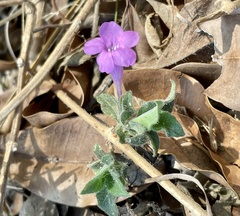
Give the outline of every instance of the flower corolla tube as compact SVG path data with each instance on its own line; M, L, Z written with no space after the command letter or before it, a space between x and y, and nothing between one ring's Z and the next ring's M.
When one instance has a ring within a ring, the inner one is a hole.
M137 32L131 31L124 31L116 22L110 21L112 22L104 22L101 26L99 30L99 37L90 40L85 43L84 48L84 52L89 55L93 55L98 54L97 59L97 63L99 67L100 72L105 72L111 74L112 78L117 90L118 97L119 99L122 93L121 90L122 79L123 77L123 67L128 67L133 65L136 61L136 54L132 47L136 46L139 40L139 36Z

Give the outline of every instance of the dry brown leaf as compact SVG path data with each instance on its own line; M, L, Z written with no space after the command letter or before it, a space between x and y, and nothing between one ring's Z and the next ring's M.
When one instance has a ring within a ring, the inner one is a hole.
M18 141L18 148L17 153L11 162L10 173L10 177L34 193L47 199L67 205L82 207L90 205L96 205L97 203L94 195L84 195L84 198L79 194L85 185L94 175L91 170L86 165L95 159L92 149L95 144L100 144L104 150L108 151L108 147L105 143L104 138L95 130L79 117L76 118L64 119L52 124L49 126L41 129L37 128L30 128L21 132ZM1 136L1 149L3 150L5 141L8 140L8 136ZM102 121L107 122L109 118L102 115L98 116Z
M240 104L239 102L240 98L238 93L238 89L240 81L239 71L240 65L239 56L240 42L239 37L240 31L239 20L240 14L234 14L230 15L223 16L216 20L209 21L202 24L201 23L201 27L204 31L213 36L214 40L215 50L215 54L213 58L218 64L222 66L222 74L205 92L206 95L215 100L234 110L240 111Z
M10 61L0 60L0 71L4 71L8 70L17 69L17 66L15 62L14 61Z
M216 161L222 170L224 175L233 188L238 192L240 192L240 174L239 176L240 169L238 168L240 160L239 156L240 154L238 146L239 145L238 141L240 138L239 128L240 130L240 122L234 119L230 116L213 108L210 104L207 98L203 93L204 89L196 80L186 75L171 70L161 69L156 70L152 69L147 69L143 70L138 70L126 71L124 77L124 83L126 90L132 90L134 95L145 100L150 100L166 98L170 90L170 78L176 83L177 87L176 104L185 107L188 113L192 116L196 116L207 124L212 117L213 121L213 128L216 134L216 141L226 150L216 152L212 151L210 146L209 139L204 139L204 145L208 150L214 161Z
M203 2L202 0L195 0L185 5L179 13L175 7L156 1L152 0L148 0L148 1L165 24L169 28L170 34L166 46L159 58L150 61L142 64L139 62L133 67L138 68L160 68L169 66L184 59L202 49L205 48L208 50L208 45L212 43L209 37L205 35L200 33L200 30L197 25L191 25L192 20L201 13L205 13L206 9L210 5L211 1L209 0ZM201 55L201 61L208 61L211 59L206 55ZM198 56L195 56L196 61Z
M163 33L161 29L161 26L160 28L156 28L156 26L160 26L160 21L158 15L154 13L152 13L147 16L145 24L145 32L147 40L149 45L152 49L154 53L158 56L162 53L161 46L163 38ZM155 22L159 21L158 22L158 23Z
M81 73L77 73L77 71L72 71L68 70L64 72L64 75L61 84L63 85L61 85L63 89L71 99L73 99L81 107L84 101L84 94L83 89L78 81L81 80ZM59 102L59 112L62 113L69 111L69 108L64 104L60 101Z
M143 63L149 60L149 59L153 59L153 58L155 55L152 50L148 43L145 32L145 30L144 26L141 22L135 8L133 6L130 2L131 1L127 1L128 3L124 12L122 20L122 28L125 29L129 29L138 32L138 33L140 37L139 43L137 45L135 49L137 54L138 60L139 63Z
M90 125L78 117L73 118L66 118L52 124L46 127L42 128L37 128L35 127L24 130L20 132L18 141L18 153L28 156L32 156L40 160L47 161L53 159L60 162L75 163L81 162L86 164L92 161L93 157L92 149L95 144L100 143L104 143L104 138L93 129L90 126ZM1 136L1 148L3 151L5 141L8 140L8 135L4 135L6 136ZM107 118L103 117L102 116L103 120L107 122ZM105 145L104 150L108 149Z
M61 119L65 118L69 116L73 113L72 111L64 113L56 113L59 111L56 109L57 105L57 99L55 95L51 92L42 95L37 98L28 106L23 110L22 114L23 116L33 127L42 128L51 124Z
M186 63L180 64L171 69L177 71L179 71L192 77L199 81L204 87L205 88L209 87L220 75L222 67L217 64L209 64L205 63L189 62L191 63Z

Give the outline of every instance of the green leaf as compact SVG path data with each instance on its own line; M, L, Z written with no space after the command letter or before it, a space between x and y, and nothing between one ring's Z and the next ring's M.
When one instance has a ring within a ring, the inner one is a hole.
M118 127L115 131L119 139L120 144L121 143L125 143L125 134L122 128L123 127Z
M96 197L98 202L98 207L104 211L108 216L115 216L119 215L118 210L116 203L116 197L110 193L109 192L106 186L104 186L100 191L96 193Z
M99 161L95 161L87 166L91 167L92 170L93 168L93 170L96 175L99 171L100 170L103 168L104 164L102 163L98 160Z
M101 110L102 110L104 114L112 116L115 120L119 122L118 111L119 113L118 103L117 99L113 96L108 94L102 94L97 97L97 101L101 106Z
M109 166L113 165L114 161L114 159L113 155L109 154L105 154L101 159L101 162L107 166L109 167Z
M127 126L128 130L130 131L134 131L138 134L143 134L146 130L146 128L140 124L136 122L132 121L130 121Z
M148 135L150 142L151 145L153 150L153 154L154 158L156 156L160 145L159 146L160 141L159 137L157 133L158 132L152 131L150 131L146 133Z
M111 172L110 172L108 176L105 177L105 183L108 190L111 194L117 197L128 197L129 195L125 188L125 186L120 179L119 174L113 171Z
M135 145L137 146L146 144L148 140L148 136L144 133L145 134L141 134L131 137L126 137L125 139L126 143L129 143L131 145Z
M106 176L108 172L105 168L105 170L96 176L86 184L84 188L81 192L81 194L97 193L99 191L103 188L104 184L105 176Z
M174 116L170 113L165 111L162 111L159 115L159 120L152 128L152 130L157 131L165 131L166 135L169 137L176 137L183 136L184 134L184 132L181 126Z
M139 110L136 118L135 118L130 121L136 122L143 126L148 130L151 130L151 127L155 124L156 124L159 118L159 115L158 106L156 102L152 102L152 101L144 104Z
M139 109L137 113L137 116L139 116L147 112L148 111L149 111L156 107L156 105L157 105L155 101L148 101L150 102L145 102Z
M102 159L100 158L102 157L107 154L103 151L103 150L100 145L95 145L93 149L94 154L95 154L98 159Z
M121 106L121 110L120 117L122 123L125 124L126 122L135 112L132 100L132 93L131 91L127 91L121 98L121 103L120 101Z
M176 85L174 81L173 80L169 80L171 81L171 89L168 96L164 101L164 105L163 110L167 111L171 113L174 105L174 103L176 92Z

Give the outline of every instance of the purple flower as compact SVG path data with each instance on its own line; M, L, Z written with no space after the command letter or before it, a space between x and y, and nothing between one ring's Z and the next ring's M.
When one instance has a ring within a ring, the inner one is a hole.
M97 64L98 62L100 72L105 72L111 75L114 82L117 90L118 98L120 98L121 94L121 86L123 75L123 67L128 67L133 65L136 61L136 54L132 48L137 44L139 40L139 36L137 32L131 31L124 31L117 23L113 22L106 22L101 25L99 32L99 37L86 42L84 48L84 53L91 55L99 54L97 57Z

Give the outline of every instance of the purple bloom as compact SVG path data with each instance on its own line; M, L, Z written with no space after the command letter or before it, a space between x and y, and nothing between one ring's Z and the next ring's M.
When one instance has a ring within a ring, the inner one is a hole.
M137 44L139 40L139 36L137 32L131 31L123 31L121 27L117 23L113 22L106 22L101 25L99 32L100 37L91 40L85 43L84 50L85 53L91 55L99 54L97 57L97 64L98 62L100 72L105 72L111 75L117 89L118 99L121 95L121 86L123 75L123 67L128 67L133 65L136 61L136 54L132 48Z

